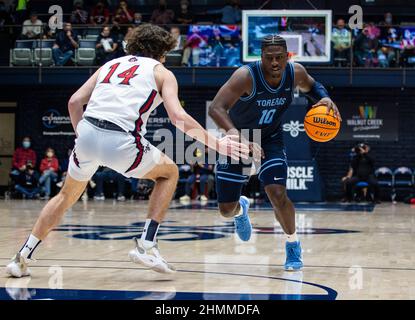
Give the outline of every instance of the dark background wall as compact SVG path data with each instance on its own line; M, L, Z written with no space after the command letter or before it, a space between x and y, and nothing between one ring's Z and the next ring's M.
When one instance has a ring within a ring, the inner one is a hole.
M395 142L388 141L370 142L377 166L385 165L394 168L403 165L415 168L415 89L373 88L329 88L330 93L341 109L342 104L352 100L358 103L362 103L366 100L377 100L389 101L391 106L399 111L399 140ZM60 87L33 86L29 87L21 87L3 88L0 93L0 101L17 101L18 107L16 125L16 141L20 141L23 136L29 133L33 138L33 144L40 157L46 148L50 145L56 149L59 157L64 157L67 148L73 146L74 136L46 137L42 135L42 115L48 108L57 108L66 112L66 105L70 95L77 89L73 87ZM358 142L355 141L333 141L323 144L312 142L312 154L315 155L324 181L327 199L333 199L341 196L340 178L346 173L348 166L350 149ZM186 87L180 89L180 96L186 110L204 125L205 116L206 100L212 100L218 88L204 88L200 90L193 88Z

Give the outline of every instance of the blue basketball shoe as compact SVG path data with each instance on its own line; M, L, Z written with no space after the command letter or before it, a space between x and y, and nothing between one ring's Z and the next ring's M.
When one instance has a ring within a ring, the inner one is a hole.
M239 200L240 205L242 209L242 215L239 216L234 218L234 220L236 232L241 240L243 241L247 241L250 239L252 230L252 226L249 217L248 212L250 204L249 200L246 196L241 196Z
M296 271L302 269L303 265L302 258L302 251L301 246L299 241L293 242L288 242L287 240L286 245L286 261L284 266L285 270L290 271Z

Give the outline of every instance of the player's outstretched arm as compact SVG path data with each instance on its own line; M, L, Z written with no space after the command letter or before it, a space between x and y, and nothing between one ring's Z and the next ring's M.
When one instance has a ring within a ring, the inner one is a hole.
M248 158L249 150L247 146L238 142L239 138L237 135L232 136L230 135L220 139L210 134L194 119L183 109L178 98L178 85L175 77L171 72L160 65L156 66L155 73L156 82L159 87L159 91L163 99L164 105L170 119L174 125L188 135L202 143L224 155L230 156L235 159L244 158Z
M327 113L333 110L335 116L341 121L341 116L339 111L335 103L331 99L327 91L322 84L316 81L310 76L305 68L299 63L295 63L295 86L298 86L301 92L305 93L313 102L315 104L311 107L315 107L319 105L327 105Z
M83 105L87 104L95 87L96 83L99 74L100 68L71 96L71 97L68 103L68 107L69 113L71 120L72 125L76 134L76 128L79 122L82 118L83 112Z

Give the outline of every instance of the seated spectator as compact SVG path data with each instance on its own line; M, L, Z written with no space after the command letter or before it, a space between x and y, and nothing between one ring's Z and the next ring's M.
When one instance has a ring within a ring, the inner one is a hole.
M110 14L109 10L105 7L103 2L99 1L96 5L91 11L90 18L90 24L95 25L93 26L100 25L105 25L109 23L110 18Z
M24 171L20 173L16 181L15 190L23 196L23 198L34 199L39 198L39 193L38 180L37 175L32 164L28 163Z
M180 198L180 201L186 202L191 200L192 192L196 182L199 178L200 184L200 201L207 201L209 195L213 188L215 180L213 170L213 165L208 163L209 157L208 159L209 150L206 146L204 155L205 156L201 155L203 158L201 162L196 162L192 167L192 173L187 179L185 187L185 195Z
M151 193L154 187L154 181L146 179L141 179L131 178L131 190L133 194L132 199L148 200Z
M189 4L188 0L182 0L180 3L180 10L178 14L176 15L176 19L175 21L179 24L187 25L189 24L193 24L194 22L194 16L190 10L189 9Z
M381 30L370 24L365 26L361 34L357 38L354 43L354 52L356 59L357 66L367 66L365 67L377 66L378 64L377 52L379 48L379 43L378 38Z
M182 50L183 50L185 42L185 36L184 38L181 34L180 28L176 26L174 26L170 28L170 32L176 41L176 47L171 51Z
M63 185L67 174L69 163L69 159L72 153L72 149L70 147L68 150L67 148L67 153L65 156L65 157L58 161L59 163L59 169L61 172L61 180L55 185L59 188L62 188Z
M143 23L142 18L142 17L141 13L137 12L135 12L134 15L133 24L134 26L138 26Z
M30 16L30 19L24 21L21 35L22 39L36 39L41 38L41 36L43 32L43 24L41 20L38 17L36 12L32 12Z
M58 175L59 164L53 149L49 147L46 151L45 156L41 161L40 168L41 177L39 178L39 184L44 186L44 195L43 199L46 200L50 199L52 182L56 183Z
M210 14L222 14L221 21L221 23L231 25L241 22L242 13L241 8L239 2L239 0L227 0L224 7L220 9L214 10L208 10L207 13Z
M113 17L113 21L115 21L119 23L120 24L128 24L132 22L133 22L134 17L134 13L130 8L129 10L127 1L122 0L119 5L117 9L115 11Z
M126 48L128 38L131 34L134 28L133 26L129 26L127 29L127 32L123 38L122 42L121 40L122 49L125 55L127 53Z
M152 15L150 19L150 23L162 25L169 24L173 23L174 19L174 14L173 10L167 9L167 4L166 0L159 0L159 6L154 11L153 9Z
M381 45L378 51L379 65L382 67L391 67L396 65L396 50L395 46L399 43L400 34L399 28L395 28L393 25L393 17L391 13L385 13L385 19L380 24L380 30L381 32L380 37L380 41Z
M15 3L14 14L14 20L15 24L19 25L21 24L27 19L28 7L29 0L17 0L13 3Z
M71 23L65 23L62 31L57 34L56 38L55 43L52 50L53 56L54 61L57 66L62 66L66 64L70 59L74 57L75 50L79 47L76 33L72 29Z
M332 37L334 53L334 61L336 65L345 66L350 60L351 35L351 32L345 27L345 23L344 19L338 19L336 26L332 31Z
M25 171L28 164L32 164L32 167L36 166L36 155L35 151L31 147L31 141L30 137L25 136L22 141L22 146L16 149L13 155L12 166L12 170L10 174L13 181L16 182L17 177L23 172Z
M96 184L96 188L94 198L96 200L105 200L104 189L104 182L112 182L116 183L117 187L117 201L125 201L124 190L125 192L125 177L121 174L109 168L101 167L95 174L93 178Z
M83 9L83 6L81 1L76 1L74 4L74 9L71 14L70 21L73 24L88 24L89 20L88 19L88 13L87 11Z
M118 47L117 39L111 35L110 27L107 26L103 28L101 33L98 37L96 43L96 65L102 65L111 60L115 57L116 51Z
M369 190L373 195L372 201L380 204L379 197L379 186L374 174L374 159L369 155L370 147L366 144L359 144L355 149L356 154L352 160L349 171L346 177L343 178L346 183L346 192L347 200L351 201L353 196L355 193L356 185L360 182L367 182Z
M200 182L200 201L207 201L209 195L213 188L214 184L213 165L203 164L196 163L193 167L193 172L188 178L186 182L185 189L185 195L180 198L180 201L186 202L191 200L192 192L196 182L198 178Z

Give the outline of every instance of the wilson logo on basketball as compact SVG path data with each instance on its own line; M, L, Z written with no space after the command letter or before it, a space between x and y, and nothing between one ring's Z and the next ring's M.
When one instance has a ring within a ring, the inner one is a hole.
M307 134L310 138L316 141L321 142L326 142L332 139L336 136L340 129L340 121L334 115L333 109L327 114L327 106L323 105L320 105L309 110L306 115L304 121L304 127Z
M313 117L313 122L316 123L322 124L335 127L337 126L336 122L328 120L329 119L317 117Z

